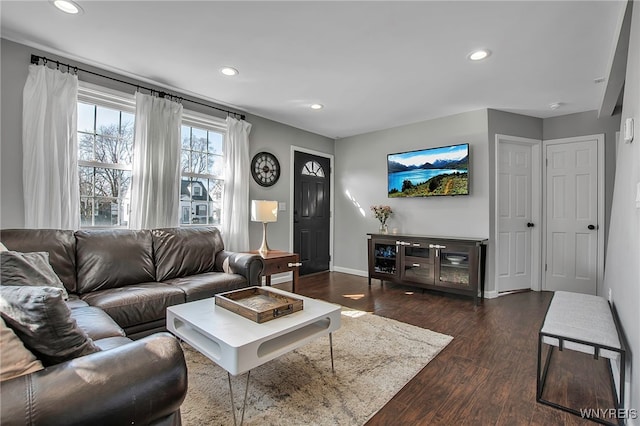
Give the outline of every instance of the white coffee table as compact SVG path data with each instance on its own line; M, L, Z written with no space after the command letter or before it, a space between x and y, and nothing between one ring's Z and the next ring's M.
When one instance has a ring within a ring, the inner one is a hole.
M272 291L303 300L303 310L259 324L216 305L213 298L167 307L167 329L179 338L189 344L228 372L229 385L234 419L235 424L236 419L230 375L237 375L248 372L243 406L241 424L243 420L250 374L250 370L308 343L321 336L329 335L331 362L333 372L333 360L332 333L340 327L341 306L309 298L270 287Z

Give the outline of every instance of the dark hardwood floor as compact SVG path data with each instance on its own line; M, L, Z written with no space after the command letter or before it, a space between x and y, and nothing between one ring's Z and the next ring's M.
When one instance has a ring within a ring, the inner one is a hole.
M422 290L375 280L369 288L366 278L334 272L327 272L300 278L297 288L299 294L328 301L394 319L453 336L454 340L369 421L367 425L575 425L595 423L536 402L537 334L552 296L550 292L531 292L517 293L488 300L476 307L471 299ZM608 368L605 359L594 360L592 356L570 351L554 353L544 396L548 399L580 409L609 409L613 406ZM291 283L281 283L275 286L290 291Z

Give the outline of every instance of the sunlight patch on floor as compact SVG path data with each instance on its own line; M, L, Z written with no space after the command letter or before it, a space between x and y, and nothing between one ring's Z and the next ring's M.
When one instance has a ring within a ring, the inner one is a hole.
M358 318L367 314L368 313L364 311L352 310L342 310L341 313L342 315L347 316L353 318Z
M343 297L348 298L352 300L359 300L365 297L365 295L363 294L344 294Z

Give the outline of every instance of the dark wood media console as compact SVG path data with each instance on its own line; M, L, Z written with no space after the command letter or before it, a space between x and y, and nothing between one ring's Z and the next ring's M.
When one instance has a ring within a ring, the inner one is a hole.
M488 239L393 234L368 234L368 277L370 286L372 278L404 284L427 289L472 296L476 305L484 298L486 249Z

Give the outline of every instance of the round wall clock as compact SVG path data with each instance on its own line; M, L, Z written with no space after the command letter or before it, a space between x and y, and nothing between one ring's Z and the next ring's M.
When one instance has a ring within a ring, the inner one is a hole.
M254 179L259 185L266 187L274 185L278 180L280 176L280 166L278 160L273 154L266 152L258 152L253 158L251 164L251 172Z

